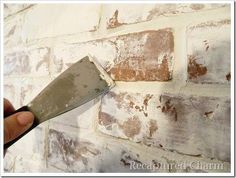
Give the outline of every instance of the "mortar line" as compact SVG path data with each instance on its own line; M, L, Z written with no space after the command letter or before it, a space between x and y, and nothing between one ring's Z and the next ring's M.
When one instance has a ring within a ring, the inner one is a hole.
M228 9L226 6L221 8L213 9L209 11L193 12L188 14L184 13L173 16L161 17L147 21L127 25L123 25L112 29L104 29L104 33L99 27L99 31L89 32L81 32L73 34L68 34L49 37L40 38L36 39L30 39L28 42L29 46L39 41L39 45L43 46L49 42L47 41L54 40L60 43L66 43L70 44L86 42L106 38L108 38L131 33L136 33L144 31L161 29L166 28L175 28L179 26L185 26L190 24L194 24L201 23L211 20L216 20L230 18L230 13L225 13ZM101 19L101 24L103 24L104 18ZM203 15L204 19L198 18ZM102 34L99 32L103 32ZM173 22L174 24L170 23Z

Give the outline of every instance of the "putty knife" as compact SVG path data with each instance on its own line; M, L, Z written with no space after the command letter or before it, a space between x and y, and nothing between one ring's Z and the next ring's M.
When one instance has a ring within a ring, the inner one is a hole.
M34 128L43 122L55 117L59 115L75 108L93 99L100 95L105 93L111 89L115 84L113 81L105 71L92 57L88 55L77 62L70 67L55 79L44 89L27 105L22 107L14 112L14 113L22 111L31 111L35 117L34 122L31 128L21 135L15 139L3 145L5 150L25 135Z

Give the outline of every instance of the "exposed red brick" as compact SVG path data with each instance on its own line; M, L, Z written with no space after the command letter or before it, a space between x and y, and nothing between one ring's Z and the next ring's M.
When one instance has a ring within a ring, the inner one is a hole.
M121 125L118 126L123 130L123 131L126 136L130 138L132 138L136 135L140 133L141 127L141 123L138 117L134 116L135 117L130 118Z
M67 46L61 49L59 46L57 50L62 50L65 52L60 55L56 55L54 64L56 69L59 73L65 66L63 64L76 62L70 58L75 58L75 54L79 56L83 53L83 49L85 51L91 48L92 49L91 54L93 51L100 51L104 49L105 50L100 53L105 54L109 53L109 57L106 61L107 56L99 56L96 52L93 54L97 59L102 61L102 65L105 70L110 74L113 80L126 81L167 81L172 79L172 72L174 56L174 40L172 30L170 27L165 29L139 32L137 33L131 33L114 37L95 40L76 44Z
M231 73L229 72L226 76L226 80L230 81L231 79Z
M119 11L117 10L116 10L113 15L109 20L107 23L107 28L109 29L110 28L114 28L124 24L125 23L119 23L118 19L118 15Z
M207 68L201 64L199 64L195 61L197 60L195 56L189 55L188 58L189 63L188 64L188 71L189 79L197 78L198 77L206 74L207 72Z
M99 115L99 124L105 126L107 130L108 128L110 130L111 129L111 125L116 122L116 119L110 115L104 112L101 112L100 110Z
M114 80L129 81L166 81L171 79L172 67L169 63L173 60L173 52L174 46L173 35L170 29L161 29L163 30L152 31L148 31L120 36L115 39L117 45L120 52L117 61L113 67L108 71L111 75Z

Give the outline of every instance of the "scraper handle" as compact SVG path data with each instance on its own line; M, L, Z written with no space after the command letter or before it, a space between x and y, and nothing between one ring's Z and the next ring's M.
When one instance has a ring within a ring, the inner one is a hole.
M22 134L18 136L18 137L11 141L5 144L4 145L4 150L8 148L16 142L25 135L29 132L34 128L39 125L38 119L36 118L34 118L34 121L31 127ZM11 115L22 111L30 111L27 106L24 106L20 108L13 112Z

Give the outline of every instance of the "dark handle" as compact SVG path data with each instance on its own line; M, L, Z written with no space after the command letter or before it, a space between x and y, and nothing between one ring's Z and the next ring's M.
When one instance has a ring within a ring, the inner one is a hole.
M38 119L36 118L34 118L34 121L32 125L29 129L19 136L13 140L5 144L4 145L4 150L8 148L16 142L25 135L37 126L39 125ZM26 106L24 106L20 108L13 113L11 114L13 114L23 111L30 111L28 107Z

